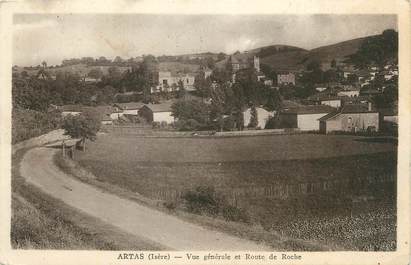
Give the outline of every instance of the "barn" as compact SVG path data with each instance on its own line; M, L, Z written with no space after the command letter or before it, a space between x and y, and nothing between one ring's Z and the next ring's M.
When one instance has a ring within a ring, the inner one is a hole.
M345 105L341 108L323 117L319 118L320 126L320 132L325 134L336 131L350 132L373 131L379 131L380 117L379 112L371 109L371 104L352 104L348 105Z
M280 125L283 128L297 128L302 131L319 131L319 121L318 119L326 115L335 110L333 107L325 105L302 105L300 106L281 110L279 115Z
M154 122L172 124L175 120L173 115L172 117L172 114L171 107L174 102L175 101L167 101L162 103L156 104L147 104L140 108L139 113L138 111L139 116L143 117L147 122Z

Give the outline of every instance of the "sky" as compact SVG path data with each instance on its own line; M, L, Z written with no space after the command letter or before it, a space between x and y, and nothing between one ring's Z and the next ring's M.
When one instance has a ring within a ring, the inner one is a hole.
M97 57L104 56L110 59L119 56L126 58L140 56L144 54L163 55L173 55L206 52L219 52L232 53L238 50L243 51L264 46L276 44L291 45L306 49L311 49L347 40L381 33L386 29L397 29L396 15L159 15L125 14L119 15L101 14L97 15L91 14L16 14L13 19L13 64L21 66L38 65L44 60L50 65L60 64L63 59L87 57Z

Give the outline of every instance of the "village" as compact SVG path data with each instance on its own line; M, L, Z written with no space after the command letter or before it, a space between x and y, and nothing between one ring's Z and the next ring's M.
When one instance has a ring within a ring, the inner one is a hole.
M69 238L60 245L75 248L80 245L94 249L121 249L176 250L196 249L315 251L392 251L396 249L396 220L398 119L398 31L384 28L375 35L368 35L308 49L274 43L235 51L170 54L137 54L130 49L126 56L65 58L59 64L41 59L41 64L28 66L16 65L12 66L12 167L13 189L12 245L17 248L28 245L38 247L57 244L61 238ZM51 226L60 228L64 235L57 238L46 229ZM35 213L39 216L39 224L30 221Z
M360 133L393 132L398 124L397 102L388 107L381 107L375 106L375 98L381 95L389 89L394 90L398 79L398 67L395 63L387 64L382 67L372 66L365 69L357 70L350 64L333 62L333 68L338 80L314 85L315 92L306 98L292 99L286 99L281 95L282 99L275 110L267 109L263 106L242 106L243 125L225 129L229 131L275 129L291 129L295 132L318 132L326 134L339 132ZM80 105L54 105L50 107L61 111L63 117L67 115L77 115L86 109L94 108L101 114L101 122L105 127L132 126L166 130L179 129L174 126L178 118L173 113L172 105L178 101L196 101L212 106L213 97L198 96L195 84L195 79L200 77L204 80L209 80L213 73L211 69L198 66L193 69L192 65L179 64L177 69L160 63L162 69L151 74L157 78L150 90L151 95L161 95L162 99L147 103L141 101L119 102L95 107ZM229 56L226 60L230 70L231 80L227 81L227 85L231 87L235 82L236 74L242 71L252 70L258 82L269 89L279 91L292 90L301 82L301 77L305 74L305 70L282 72L276 74L276 80L266 77L260 68L260 61L258 56L248 56L246 52ZM131 97L138 92L125 92L115 94L113 98ZM221 85L214 81L210 81L208 89L213 90L219 90ZM182 90L185 96L178 98L172 96ZM85 82L91 83L100 81L96 79L91 80L85 77ZM227 118L229 113L223 113L223 118ZM275 127L271 121L275 121Z

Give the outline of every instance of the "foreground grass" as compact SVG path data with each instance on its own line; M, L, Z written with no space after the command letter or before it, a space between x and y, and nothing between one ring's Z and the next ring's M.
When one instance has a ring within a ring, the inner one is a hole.
M11 232L11 244L13 248L32 249L75 249L110 250L132 249L151 250L160 250L163 248L150 242L139 240L134 237L81 212L77 211L61 202L45 194L35 187L26 183L24 178L19 175L18 166L26 150L22 150L17 152L12 161L12 209Z
M161 139L135 138L107 135L90 145L87 153L78 152L76 166L92 173L92 180L88 179L89 183L118 194L139 200L158 207L164 202L170 213L208 227L258 241L264 241L277 249L294 250L395 250L396 233L395 182L368 183L366 179L375 176L396 175L396 145L390 142L366 141L361 137L308 135L288 136L250 137L223 139ZM184 212L187 209L181 195L200 186L212 187L223 197L243 190L248 191L254 187L276 186L285 184L312 183L348 180L348 185L324 192L305 194L296 193L287 198L278 199L265 197L264 195L235 197L235 205L245 211L250 219L248 224L221 220L221 216L198 216Z

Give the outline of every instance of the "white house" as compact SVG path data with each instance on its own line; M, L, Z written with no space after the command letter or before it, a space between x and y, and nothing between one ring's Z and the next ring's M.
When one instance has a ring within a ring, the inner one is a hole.
M281 126L284 128L297 128L303 131L319 131L320 127L319 126L319 119L324 116L335 110L335 108L325 105L306 105L293 108L285 109L281 111L279 117Z
M338 96L343 96L354 97L358 97L360 94L360 90L356 89L350 89L348 90L343 90L338 92L337 95Z
M329 98L325 99L321 99L320 102L322 105L326 105L336 108L340 107L342 104L342 99L340 98Z
M144 106L144 104L140 102L129 102L127 103L116 103L113 105L114 109L113 116L117 116L117 118L118 120L118 117L125 114L132 115L138 115L138 112L140 108ZM111 117L115 119L117 119L115 117ZM122 113L121 115L119 114Z
M275 114L275 112L273 111L268 111L263 108L259 107L256 107L257 117L258 122L256 127L263 129L265 128L266 123L271 116L272 118ZM244 123L244 127L246 127L250 124L251 118L251 108L249 108L244 111L243 110Z
M154 122L171 124L175 122L174 116L172 116L171 106L175 102L170 100L159 104L147 104L142 107L139 111L139 115L144 118L149 122Z
M320 87L316 87L315 90L319 92L322 92L326 90L327 88L328 87L318 86Z
M83 111L83 106L77 105L62 105L64 106L56 107L61 110L61 113L62 117L67 117L65 116L69 115L75 116L81 114Z

